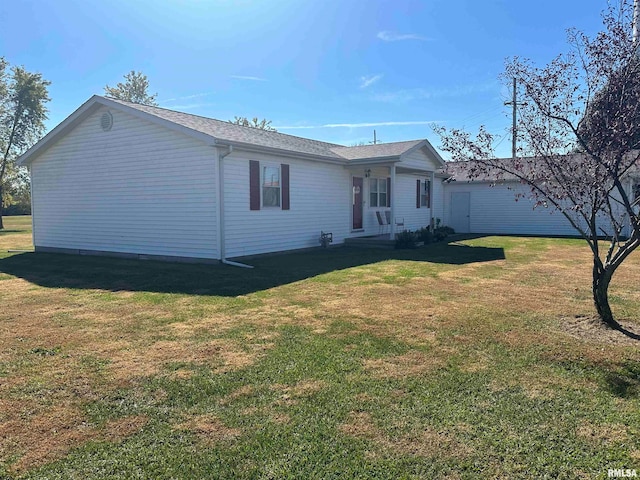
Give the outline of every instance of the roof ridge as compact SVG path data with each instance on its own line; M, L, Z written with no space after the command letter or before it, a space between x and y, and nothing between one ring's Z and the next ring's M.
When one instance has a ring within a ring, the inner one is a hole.
M424 139L415 139L413 140L409 140L390 142L379 142L375 144L358 145L344 146L339 146L339 148L362 148L375 147L385 145L391 145L405 143L418 143L424 141Z
M250 129L253 131L258 130L270 134L275 134L323 144L329 146L330 148L341 147L347 148L346 146L309 138L289 134L276 131L272 131L261 129L254 127L237 124L232 122L190 113L163 107L136 103L114 98L112 97L97 95L99 97L125 104L132 106L132 108L136 108L136 106L141 106L147 108L158 109L174 113L196 117L211 121L219 122L225 124L232 125L237 127Z

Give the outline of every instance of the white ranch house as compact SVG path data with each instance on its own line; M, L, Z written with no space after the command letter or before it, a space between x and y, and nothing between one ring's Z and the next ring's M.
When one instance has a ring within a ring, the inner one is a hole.
M18 159L30 169L32 188L33 235L36 251L117 255L179 260L214 261L271 252L318 247L321 232L331 232L336 245L348 238L380 234L376 211L391 219L385 231L393 235L395 228L419 229L444 216L442 182L436 175L445 162L427 140L349 147L256 129L175 111L94 96Z
M549 235L577 235L561 213L534 207L526 198L515 201L515 191L526 192L526 187L511 179L492 186L494 179L470 180L463 169L449 163L445 170L442 158L427 140L347 147L239 125L175 111L94 96L18 159L21 164L29 167L32 185L33 238L36 251L129 256L188 261L226 261L231 258L320 246L320 232L330 232L336 245L352 238L375 236L383 232L391 238L397 229L415 230L433 224L436 219L462 233ZM626 180L630 195L637 190L638 180L630 177ZM381 228L378 216L389 224Z

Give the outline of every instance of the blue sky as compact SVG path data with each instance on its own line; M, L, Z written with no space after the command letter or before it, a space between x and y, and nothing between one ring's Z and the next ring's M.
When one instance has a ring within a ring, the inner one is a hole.
M157 92L160 106L225 120L238 116L269 118L281 132L348 145L372 139L374 127L381 142L429 138L437 148L440 140L432 133L431 122L474 130L483 123L493 132L505 135L510 124L509 109L503 105L510 91L498 81L506 57L519 55L543 64L566 49L566 29L575 26L591 34L601 28L600 13L606 6L606 0L538 0L532 3L518 0L426 0L420 1L336 0L310 1L288 0L221 0L217 1L173 0L132 0L70 1L22 0L0 2L0 53L12 64L21 64L51 80L48 128L55 126L93 94L103 94L104 84L115 85L128 70L141 70L149 77L152 93ZM509 137L498 146L498 154L509 156Z

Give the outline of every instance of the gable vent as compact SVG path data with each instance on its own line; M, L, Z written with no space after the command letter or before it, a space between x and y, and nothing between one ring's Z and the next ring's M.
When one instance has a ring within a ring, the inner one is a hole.
M110 112L107 112L103 113L100 120L100 124L103 131L110 131L113 125L113 117L111 113Z

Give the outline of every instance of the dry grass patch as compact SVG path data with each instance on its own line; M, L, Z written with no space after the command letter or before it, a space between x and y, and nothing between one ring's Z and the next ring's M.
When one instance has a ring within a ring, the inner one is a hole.
M541 366L530 366L526 369L518 372L512 370L508 372L508 376L495 379L488 385L490 389L497 392L509 388L520 387L526 396L532 399L542 398L543 399L555 398L564 390L578 390L586 392L593 392L600 388L596 382L585 378L579 379L562 376L547 367Z
M133 415L111 420L109 420L105 425L103 435L104 439L110 441L119 441L139 431L148 423L149 419L143 415Z
M589 422L585 422L576 429L576 435L587 440L592 443L599 445L603 443L610 443L623 442L629 440L629 435L627 427L621 424L613 424L595 425Z
M31 469L64 457L70 450L91 440L115 442L120 441L134 434L146 425L148 419L143 416L131 416L109 421L101 428L89 424L78 406L69 404L58 404L46 411L31 416L27 419L15 418L0 422L0 462L10 462L17 456L17 461L11 465L11 471L18 473Z
M419 351L411 351L405 354L375 359L365 359L363 363L365 369L373 376L377 378L401 378L409 376L419 376L433 371L446 365L446 357L455 351L444 347L438 347L438 353L429 355Z
M244 385L229 394L220 400L220 404L225 405L231 403L236 400L243 397L249 397L253 395L255 391L254 387L250 385Z
M17 250L33 250L32 241L32 237L31 233L14 233L10 234L0 234L0 251Z
M599 343L605 345L623 345L636 346L640 345L639 341L623 335L619 332L608 327L595 315L577 315L570 317L561 317L558 330L580 340L592 343ZM619 323L632 332L640 333L640 326L635 322L626 321L622 319L618 319Z
M120 380L153 375L158 373L167 363L180 362L210 365L215 373L222 373L246 367L254 363L257 355L242 349L229 340L217 340L203 343L181 340L179 341L158 341L145 348L128 349L120 348L109 353L108 357L112 362L109 367L115 377Z
M385 434L376 426L370 414L366 412L351 412L345 423L341 424L338 428L343 434L368 440L372 442L385 451L389 450L399 454L423 457L445 457L461 459L469 456L473 451L470 446L464 445L453 437L450 433L443 431L438 431L429 427L425 427L422 431L399 435L390 436Z
M176 425L176 429L190 431L196 434L201 441L206 444L217 444L223 442L227 442L235 440L242 435L241 430L228 427L217 417L213 415L206 414L192 417L186 422Z
M325 388L328 385L322 380L304 380L293 385L275 384L271 385L270 388L279 392L281 392L281 396L277 403L287 405L292 405L296 403L298 399L311 396Z

